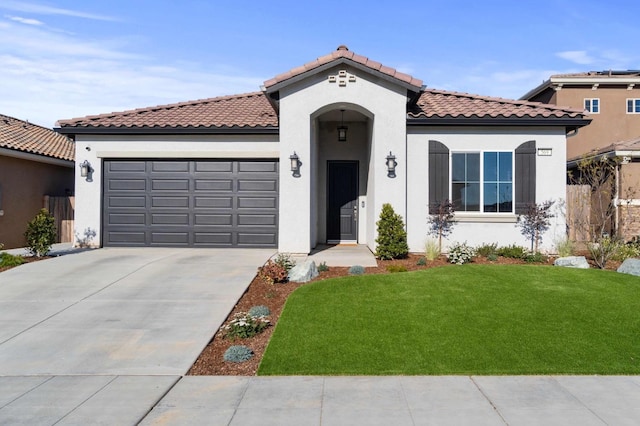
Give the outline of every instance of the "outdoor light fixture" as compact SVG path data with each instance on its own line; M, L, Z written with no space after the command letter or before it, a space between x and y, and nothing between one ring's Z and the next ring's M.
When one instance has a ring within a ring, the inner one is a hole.
M82 164L80 164L80 176L86 178L87 183L88 182L92 182L92 174L94 170L91 166L92 165L86 159Z
M395 169L397 165L396 158L392 153L391 150L389 154L386 158L386 163L388 175L389 178L396 178Z
M290 156L291 168L291 172L292 170L293 177L300 177L300 167L301 163L298 156L294 150L294 154Z
M338 131L338 141L343 142L347 141L347 133L348 127L344 125L344 119L343 121L344 113L344 109L341 109L341 122L340 127L339 125L337 129Z

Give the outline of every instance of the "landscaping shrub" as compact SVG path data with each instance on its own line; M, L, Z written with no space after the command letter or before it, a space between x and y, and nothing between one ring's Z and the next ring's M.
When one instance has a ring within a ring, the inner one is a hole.
M28 223L26 232L24 234L27 241L27 248L34 256L38 257L45 256L49 253L51 246L55 243L57 236L54 217L45 209L41 209L34 219Z
M425 266L427 261L428 260L424 257L420 257L417 261L416 264L419 266Z
M538 253L533 253L529 254L524 257L524 260L529 263L545 263L548 261L548 257L545 255L541 253L537 252Z
M406 272L407 272L407 268L405 266L401 265L388 265L386 268L387 271L391 273Z
M265 317L270 315L270 309L266 306L262 305L259 305L251 307L248 313L253 317Z
M252 358L254 354L252 350L246 346L240 345L235 345L228 348L223 355L223 359L228 362L240 363L247 361Z
M498 257L498 255L494 253L490 253L492 254L487 255L487 259L492 262L493 262L497 261Z
M616 256L620 250L623 244L618 240L608 237L601 237L598 241L587 245L588 250L594 262L598 268L603 269L606 267L607 262Z
M327 262L322 262L317 266L317 270L320 272L324 272L329 270L329 268L326 263Z
M476 247L476 254L480 256L488 257L491 255L496 255L497 251L498 244L496 243L486 243Z
M438 249L441 254L442 251L442 239L450 235L455 224L454 220L455 208L454 204L449 199L440 202L433 213L429 215L429 221L430 225L428 233L438 238Z
M276 263L272 260L268 260L266 264L260 268L259 272L259 276L266 282L270 284L286 282L288 278L288 272L285 267Z
M279 253L274 261L275 264L280 266L284 268L285 269L287 273L296 265L295 261L291 259L291 255L287 253Z
M468 246L466 242L462 243L455 243L450 247L449 252L447 256L450 262L456 264L460 265L471 262L473 258L476 254L474 248Z
M365 269L363 266L359 265L354 265L349 268L348 273L351 275L362 275L365 273Z
M428 238L425 243L425 256L426 260L432 261L437 259L441 254L441 250L438 241L434 240L435 239Z
M528 254L527 250L523 247L514 244L498 248L496 254L503 257L518 259L524 259Z
M380 218L376 224L378 236L376 240L377 245L376 250L376 256L383 260L397 259L407 257L408 251L407 236L402 217L394 212L393 208L389 203L384 203L380 214Z
M0 253L0 267L11 267L20 265L24 263L24 259L20 256L10 255L12 254L6 253Z
M628 258L636 258L640 257L640 247L635 243L631 242L626 244L621 244L617 252L613 255L611 259L613 260L622 262Z
M556 251L559 256L562 257L572 256L574 254L575 250L574 244L571 240L566 237L563 237L556 240L555 243Z
M233 339L238 338L247 338L252 337L261 332L270 325L270 321L264 317L256 317L244 312L240 312L235 314L233 319L229 323L229 324L223 327L225 338L229 338Z
M531 252L537 253L539 250L539 245L542 241L542 236L549 227L551 218L555 216L550 210L554 203L551 199L539 204L533 203L527 206L527 212L519 217L516 226L521 228L521 233L530 239L531 243Z

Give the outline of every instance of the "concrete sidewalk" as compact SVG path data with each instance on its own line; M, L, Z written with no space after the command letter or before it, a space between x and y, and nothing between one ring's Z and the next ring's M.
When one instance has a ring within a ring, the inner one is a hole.
M444 376L360 377L191 377L183 377L140 424L147 425L278 425L457 425L640 425L640 377L616 376Z

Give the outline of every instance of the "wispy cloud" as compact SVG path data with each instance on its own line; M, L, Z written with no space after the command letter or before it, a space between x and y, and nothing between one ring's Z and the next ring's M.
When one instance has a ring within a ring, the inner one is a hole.
M589 55L586 51L580 50L573 51L569 51L557 52L556 56L574 63L582 65L589 65L595 63L596 59Z
M30 18L26 18L15 16L5 15L5 17L13 21L28 25L40 26L44 24L44 23L38 20Z
M116 21L117 19L111 16L94 14L75 10L59 8L35 3L31 3L19 1L5 0L0 0L0 9L4 9L21 12L45 15L57 15L104 21Z

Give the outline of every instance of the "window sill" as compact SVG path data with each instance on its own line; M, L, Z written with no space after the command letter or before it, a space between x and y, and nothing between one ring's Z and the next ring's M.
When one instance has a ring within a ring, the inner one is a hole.
M518 216L510 213L502 214L486 213L468 214L456 213L454 219L456 222L483 223L516 223Z

